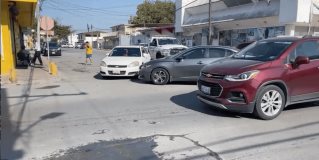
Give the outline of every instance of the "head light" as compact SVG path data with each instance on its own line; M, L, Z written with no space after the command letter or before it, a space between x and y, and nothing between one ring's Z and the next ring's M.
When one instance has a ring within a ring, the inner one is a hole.
M227 75L225 78L226 80L231 81L245 81L255 78L259 72L258 70L255 70L246 72L236 75Z
M139 62L137 61L135 61L131 63L127 66L130 67L135 67L139 66Z
M107 64L103 61L101 61L100 66L103 67L107 67Z

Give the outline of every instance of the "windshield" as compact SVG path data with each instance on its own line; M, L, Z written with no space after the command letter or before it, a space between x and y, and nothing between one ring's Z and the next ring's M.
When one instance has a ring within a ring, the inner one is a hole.
M141 56L140 49L138 48L115 48L110 55L112 57L139 57Z
M56 43L49 43L49 47L51 48L54 47L58 47L58 44Z
M256 42L250 45L238 53L233 56L233 58L238 59L256 60L261 61L269 61L275 59L279 56L280 56L282 52L292 44L292 42L290 41L262 41L260 42Z
M158 39L159 46L160 45L173 44L178 44L178 43L176 39Z

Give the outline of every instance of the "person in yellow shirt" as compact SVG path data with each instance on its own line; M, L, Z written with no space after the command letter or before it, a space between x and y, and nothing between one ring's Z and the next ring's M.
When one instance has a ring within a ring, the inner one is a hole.
M90 42L86 42L85 48L86 50L86 58L85 63L87 66L87 62L89 58L91 65L93 63L92 58L91 60L93 52L92 46L88 43Z

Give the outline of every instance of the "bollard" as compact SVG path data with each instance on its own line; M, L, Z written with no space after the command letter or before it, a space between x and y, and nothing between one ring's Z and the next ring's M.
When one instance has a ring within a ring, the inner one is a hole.
M12 82L16 82L17 78L16 80L16 70L15 69L11 69L10 72L9 80Z
M50 70L50 74L54 76L57 76L57 72L58 72L56 64L54 62L50 62L49 64Z

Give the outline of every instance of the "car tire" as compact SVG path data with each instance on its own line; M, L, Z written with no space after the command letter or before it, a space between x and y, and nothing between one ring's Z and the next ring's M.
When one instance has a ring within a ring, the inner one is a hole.
M285 96L284 92L278 87L274 85L269 85L262 88L261 89L257 94L257 97L255 105L254 114L259 118L265 120L270 120L276 118L282 111L285 106L286 99Z
M163 68L157 68L153 70L151 74L151 80L153 84L158 85L164 85L168 83L169 81L169 75L168 71Z

